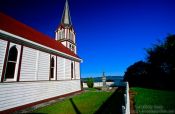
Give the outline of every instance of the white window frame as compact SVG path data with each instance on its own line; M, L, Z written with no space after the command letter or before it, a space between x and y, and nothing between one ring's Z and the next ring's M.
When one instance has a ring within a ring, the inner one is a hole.
M56 80L56 63L57 65L56 60L56 56L55 55L51 55L50 62L50 66L51 64L52 57L54 60L54 69L53 78L50 77L50 80ZM51 65L50 67L50 73L51 71Z
M74 63L75 62L71 61L71 79L75 79L74 70ZM72 75L73 75L73 76L72 77Z
M7 78L5 77L6 73L6 72L5 70L4 78L4 82L18 81L17 80L18 70L19 66L19 62L21 50L21 45L16 44L14 43L10 43L9 49L8 52L9 53L10 49L14 46L16 47L18 52L17 57L17 59L15 67L14 78ZM8 62L8 57L9 55L8 53L7 60L5 64L9 63ZM5 69L6 71L7 69L7 64Z

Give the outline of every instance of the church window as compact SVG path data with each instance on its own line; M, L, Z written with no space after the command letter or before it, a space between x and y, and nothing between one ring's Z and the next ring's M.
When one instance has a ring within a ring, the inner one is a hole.
M71 79L73 79L73 62L71 62Z
M55 61L54 63L54 56L53 58L52 56L51 61L50 74L50 78L54 78L54 72L55 66L54 65Z
M5 79L13 79L14 77L16 64L17 62L18 51L16 47L17 46L12 46L14 47L11 47L9 51L7 64L5 76Z

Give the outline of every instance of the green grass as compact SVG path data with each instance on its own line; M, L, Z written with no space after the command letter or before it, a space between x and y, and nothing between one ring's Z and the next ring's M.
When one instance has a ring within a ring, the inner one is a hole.
M135 103L136 111L140 113L138 114L152 113L150 114L165 113L175 113L175 91L156 90L152 89L148 89L136 87L132 88L131 89L131 90L136 92L135 99L134 97Z
M93 91L97 91L99 89L95 88L85 88L85 90Z
M97 111L100 107L113 93L111 92L93 92L89 91L82 94L76 96L71 99L71 98L65 100L60 102L58 102L49 106L44 107L36 110L31 113L41 113L58 114L88 114L92 114ZM94 90L93 88L92 90Z

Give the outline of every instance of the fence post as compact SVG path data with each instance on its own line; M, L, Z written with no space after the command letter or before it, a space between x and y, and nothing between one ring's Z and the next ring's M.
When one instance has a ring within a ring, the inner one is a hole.
M130 114L130 105L129 92L129 85L127 81L126 83L126 102L127 100L126 107L126 114Z
M122 106L122 114L126 114L126 111L125 106Z

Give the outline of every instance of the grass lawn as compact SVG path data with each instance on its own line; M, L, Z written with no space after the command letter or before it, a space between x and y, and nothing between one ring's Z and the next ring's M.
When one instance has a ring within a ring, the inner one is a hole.
M166 113L174 114L175 112L175 91L156 90L152 89L148 89L136 87L132 88L131 87L131 91L137 92L136 93L136 94L134 98L135 103L136 111L140 113L138 114L143 114L147 113L156 114L161 113L168 114Z
M104 112L109 113L111 111L113 112L115 109L115 112L120 111L122 110L117 110L117 106L119 106L120 105L118 100L122 101L121 100L119 97L121 94L121 92L116 92L118 91L112 92L98 91L94 91L94 89L90 90L74 97L72 98L68 98L63 101L41 108L34 111L31 113L37 113L62 114L91 114ZM106 108L109 107L108 110ZM105 109L104 106L106 107ZM109 110L110 108L110 111Z

